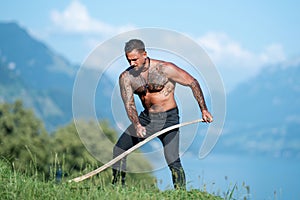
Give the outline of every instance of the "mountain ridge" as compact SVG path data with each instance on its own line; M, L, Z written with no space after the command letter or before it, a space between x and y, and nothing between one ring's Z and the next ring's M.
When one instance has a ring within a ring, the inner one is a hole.
M300 137L299 133L300 127L300 78L300 65L299 58L297 62L287 62L274 65L266 66L258 75L247 81L242 83L227 95L226 119L221 136L213 151L217 153L243 154L260 155L275 157L293 158L300 159ZM203 141L203 137L197 137L191 148L191 152L196 152Z
M31 36L25 28L21 27L16 22L0 22L0 101L11 102L17 99L22 99L26 107L33 108L38 116L44 121L48 130L52 131L58 126L68 123L73 118L72 109L72 95L73 85L76 78L76 74L81 66L69 64L70 62L52 50L45 44ZM108 102L110 102L110 97L101 94L101 92L96 93L105 106L96 108L96 113L101 113L104 118L111 118L110 106ZM112 85L110 80L107 76L103 75L103 80L104 87L112 89ZM94 77L94 69L84 69L88 75L86 76ZM84 99L84 95L80 98Z

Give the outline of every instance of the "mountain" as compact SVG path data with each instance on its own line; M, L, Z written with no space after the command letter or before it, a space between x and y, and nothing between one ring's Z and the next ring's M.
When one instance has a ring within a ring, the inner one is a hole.
M300 73L300 62L298 58L296 61L284 63L272 66L267 66L255 77L241 84L235 89L227 95L226 117L224 127L221 135L213 151L216 153L244 154L258 156L265 156L291 158L300 158ZM197 154L204 139L197 136L189 151Z
M43 43L37 40L30 36L26 30L21 28L18 24L14 23L1 23L0 28L1 35L0 40L1 55L2 59L10 64L10 68L14 68L21 76L30 78L35 77L32 79L27 79L27 83L29 87L37 89L56 88L60 86L60 81L71 80L74 75L76 71L76 67L71 65L68 61L57 54L51 50ZM66 86L70 88L72 87L72 82L68 81ZM48 73L48 76L42 76L42 75ZM40 74L41 76L36 76Z
M22 99L25 105L30 108L33 108L36 113L45 123L48 130L53 130L58 126L68 123L72 118L72 92L75 79L80 66L72 64L42 42L31 36L25 28L14 22L0 22L0 102L11 102L17 99ZM96 93L97 99L101 99L101 102L95 111L104 118L112 118L110 108L110 95L101 91ZM100 89L104 89L110 91L113 89L111 82L107 76L103 75ZM95 77L95 69L84 69L89 77ZM82 102L84 102L84 95L81 95Z
M292 117L300 117L300 81L299 77L300 73L300 63L293 66L286 66L286 64L266 67L257 77L241 85L228 96L228 119L230 120L239 119L239 123L262 125L269 123L283 124L289 122Z
M256 155L266 155L274 157L296 158L300 158L300 78L300 62L291 62L272 66L265 67L258 76L242 84L228 95L227 102L227 114L223 134L217 146L217 150L225 152L228 151L234 153L248 153Z

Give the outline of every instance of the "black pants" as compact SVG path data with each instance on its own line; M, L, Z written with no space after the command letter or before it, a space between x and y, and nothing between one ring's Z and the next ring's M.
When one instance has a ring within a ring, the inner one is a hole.
M165 158L171 172L174 188L178 189L180 188L185 189L186 183L184 170L183 170L179 156L179 129L174 129L158 137L162 143L164 148L164 152ZM161 130L171 126L179 123L178 109L175 108L168 111L160 113L150 113L145 110L139 116L139 118L141 125L146 127L146 137L151 135ZM133 124L131 124L121 136L114 147L113 152L113 159L119 155L130 148L143 140L143 138L138 138ZM121 179L121 183L125 185L126 167L126 157L113 165L113 184L117 183Z

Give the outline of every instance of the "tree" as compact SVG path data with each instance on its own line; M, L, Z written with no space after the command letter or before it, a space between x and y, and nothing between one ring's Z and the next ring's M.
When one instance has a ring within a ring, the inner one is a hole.
M46 175L51 179L57 175L57 172L61 172L66 176L75 176L86 173L102 165L112 159L112 150L117 138L117 134L115 130L111 128L107 121L87 121L81 120L75 124L73 120L68 124L57 129L53 134L49 135L45 129L43 123L36 117L31 109L25 109L23 105L22 101L18 100L12 104L6 103L0 104L0 156L12 163L14 169L30 175ZM140 157L129 156L130 164L131 169L151 169L151 166L147 160ZM134 181L142 179L148 181L154 178L148 174L129 174L129 177L133 177ZM101 182L107 183L111 181L111 170L109 169L103 172L99 176L104 177Z
M0 104L0 155L12 163L16 170L32 174L38 171L46 172L47 170L45 163L47 163L47 150L49 142L49 137L46 131L42 122L34 115L33 111L29 109L25 109L21 100L17 100L12 104L6 103ZM33 166L30 170L28 166Z

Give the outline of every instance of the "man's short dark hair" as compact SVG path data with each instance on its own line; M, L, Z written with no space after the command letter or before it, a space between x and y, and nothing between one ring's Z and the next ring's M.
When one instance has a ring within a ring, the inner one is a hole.
M127 42L126 42L124 50L126 54L127 53L134 51L132 50L145 51L145 46L142 40L136 39L132 39L130 40Z

